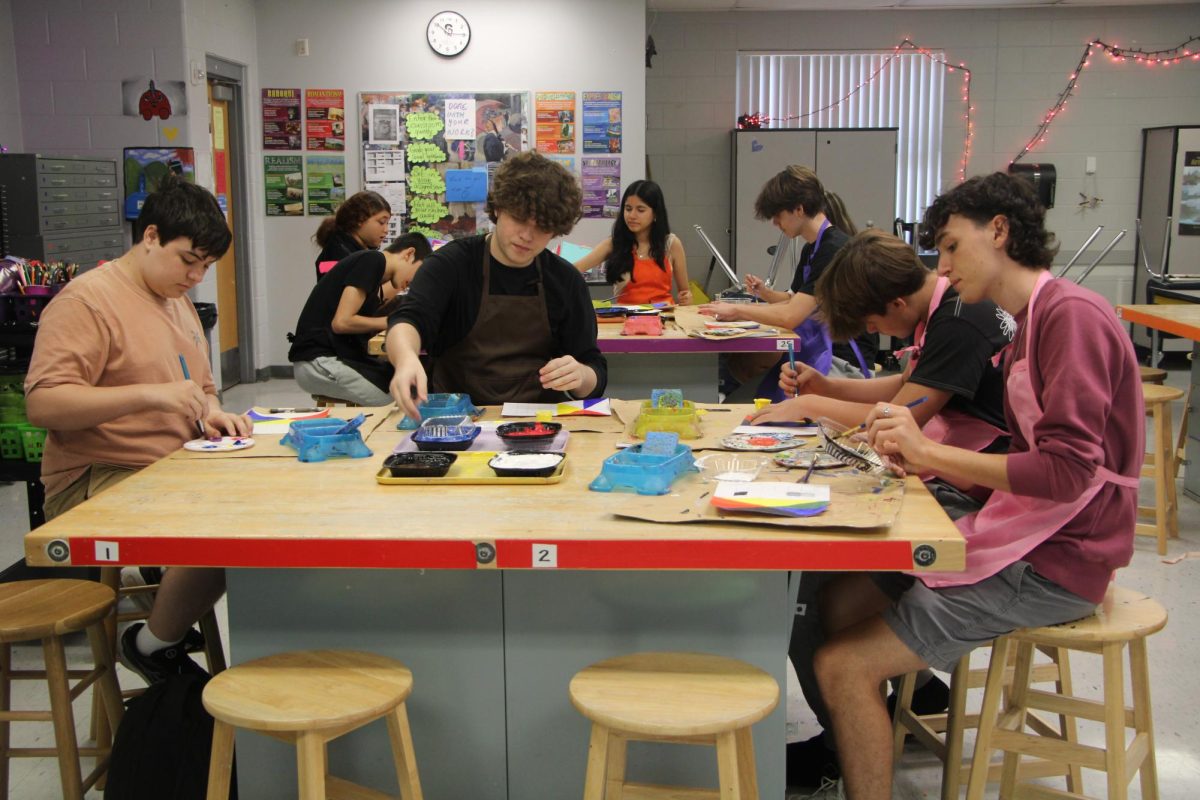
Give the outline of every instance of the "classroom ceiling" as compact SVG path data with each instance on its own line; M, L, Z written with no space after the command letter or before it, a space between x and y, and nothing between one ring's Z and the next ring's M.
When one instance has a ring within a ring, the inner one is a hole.
M1182 5L1194 3L1196 0L648 0L647 5L650 10L663 12L706 11L718 12L737 11L870 10L877 9L948 9L1031 8L1055 6L1134 6L1176 4Z

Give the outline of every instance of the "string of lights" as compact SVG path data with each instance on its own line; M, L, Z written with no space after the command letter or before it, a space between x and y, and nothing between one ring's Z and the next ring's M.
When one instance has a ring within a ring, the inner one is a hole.
M1036 146L1045 142L1048 129L1062 111L1066 108L1067 102L1077 89L1082 71L1090 65L1092 55L1097 49L1107 54L1112 62L1123 62L1129 60L1150 67L1157 65L1168 66L1188 60L1200 60L1200 53L1194 53L1188 48L1192 43L1200 41L1200 36L1192 36L1178 46L1160 50L1146 50L1138 48L1124 48L1106 43L1098 39L1089 41L1075 69L1070 73L1067 85L1058 96L1057 100L1043 116L1036 132L1009 164L1015 163L1024 157Z
M963 152L959 163L958 176L960 181L965 180L967 165L970 159L974 133L973 108L970 98L971 71L962 63L954 65L925 48L920 47L907 37L895 47L890 55L866 78L860 82L838 99L820 108L798 114L774 118L758 113L741 115L738 119L738 129L757 129L765 125L785 125L790 122L818 115L842 104L879 78L885 69L905 50L913 50L936 64L942 65L948 72L959 72L962 76L961 100L963 104L964 136Z

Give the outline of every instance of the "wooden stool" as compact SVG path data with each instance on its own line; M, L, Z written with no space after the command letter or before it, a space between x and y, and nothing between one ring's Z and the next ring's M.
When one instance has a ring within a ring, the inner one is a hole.
M1145 637L1163 629L1168 615L1159 603L1135 591L1110 586L1111 609L1076 622L1046 627L1022 629L994 642L967 796L969 800L982 798L988 763L992 749L1005 751L999 796L1079 798L1082 787L1077 785L1069 792L1040 792L1016 786L1019 770L1024 773L1022 754L1059 763L1107 772L1107 797L1111 800L1124 800L1132 775L1140 770L1142 799L1154 800L1158 794ZM1104 701L1029 689L1033 647L1050 646L1102 655ZM1027 713L1034 708L1105 723L1105 747L1097 747L1024 732ZM1003 714L998 715L1003 674L1009 648L1016 645L1016 668L1010 697ZM1128 645L1133 708L1125 706L1122 652ZM1128 748L1125 744L1125 727L1133 727L1135 732Z
M1178 463L1172 428L1170 403L1184 396L1183 390L1171 387L1145 383L1141 385L1147 413L1152 417L1152 441L1148 442L1151 451L1146 454L1141 473L1143 477L1152 477L1155 485L1155 506L1138 506L1138 515L1143 516L1153 516L1154 523L1138 523L1135 529L1137 534L1157 537L1159 556L1167 553L1167 537L1178 538L1178 512L1175 479Z
M0 792L7 798L9 760L14 757L58 757L63 797L69 800L82 800L85 791L97 783L106 770L112 742L98 740L96 747L78 747L72 702L94 683L101 697L104 713L115 730L124 712L103 624L113 608L116 599L111 589L91 581L59 579L22 581L0 584ZM49 690L51 711L10 711L12 680L45 679ZM10 746L10 722L49 721L54 725L55 747L46 748L14 748ZM62 636L86 629L95 665L89 670L67 669ZM46 669L26 671L11 669L11 643L41 639ZM93 769L85 779L81 777L80 755L97 759ZM81 679L72 688L71 679Z
M320 408L340 406L351 407L359 407L359 404L346 400L322 395L312 394L314 406Z
M296 745L297 752L300 800L323 800L327 793L341 797L378 798L385 795L327 774L326 743L382 717L386 718L403 800L421 800L422 796L405 703L412 689L412 673L401 663L390 658L357 651L319 650L277 654L237 665L214 677L204 688L203 705L215 718L207 800L222 800L228 797L233 755L234 727L246 728Z
M897 701L893 719L894 763L898 764L902 754L906 735L911 733L916 741L931 752L943 762L941 800L958 800L961 785L968 780L971 766L969 760L963 761L965 730L979 727L979 714L966 712L967 690L982 688L985 684L987 668L970 668L970 652L960 658L951 674L949 709L944 713L925 715L915 714L910 707L917 673L908 673L902 677L896 691ZM1035 683L1054 683L1058 694L1072 694L1071 679L1067 651L1056 648L1040 648L1051 660L1033 667L1031 681ZM1051 762L1040 762L1027 768L1023 774L1031 776L1069 775L1068 789L1080 784L1078 768L1073 771ZM1040 719L1031 716L1027 724L1049 735L1058 735L1069 741L1075 741L1074 720L1060 716L1058 731ZM988 782L994 783L1000 780L1000 763L989 765ZM1005 692L1011 685L1014 668L1011 657L1003 678Z
M1160 385L1164 384L1167 374L1165 369L1140 365L1140 377L1142 382Z
M718 797L722 800L756 800L758 796L756 768L750 726L767 716L777 704L780 691L774 679L762 670L735 659L712 655L685 653L641 653L614 658L594 664L577 673L570 682L569 692L573 705L592 722L584 796L585 800L620 797L627 788L638 797ZM625 782L626 746L629 740L716 745L720 790L685 790Z

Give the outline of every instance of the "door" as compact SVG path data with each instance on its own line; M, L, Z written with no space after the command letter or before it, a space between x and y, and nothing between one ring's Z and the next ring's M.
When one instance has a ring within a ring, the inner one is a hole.
M223 389L240 383L240 347L236 248L231 246L216 264L217 276L219 363L219 385ZM235 240L240 236L235 225L235 188L233 184L230 153L230 129L232 89L210 79L208 86L210 113L210 129L215 193Z

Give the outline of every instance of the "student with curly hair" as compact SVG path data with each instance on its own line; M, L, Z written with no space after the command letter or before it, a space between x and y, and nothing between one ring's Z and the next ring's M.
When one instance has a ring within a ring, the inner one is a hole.
M627 304L673 302L672 289L673 281L680 306L692 303L685 254L681 240L671 233L663 193L658 184L648 180L637 180L628 186L622 198L621 214L613 224L612 235L574 265L583 272L605 262L607 283L620 287L616 302Z
M312 238L322 249L315 262L317 281L341 260L352 253L367 249L377 250L386 236L392 212L390 205L381 195L372 191L359 191L342 203L334 216L325 218Z
M426 259L400 309L390 316L386 349L395 372L390 385L392 395L411 418L419 418L417 406L429 392L468 392L475 403L544 402L600 396L606 385L606 362L598 348L595 316L584 278L570 263L545 249L551 239L569 233L582 214L582 192L578 181L564 167L535 152L523 152L503 162L495 175L485 208L495 227L491 233L449 242ZM428 377L417 356L423 348L433 359L432 374Z

